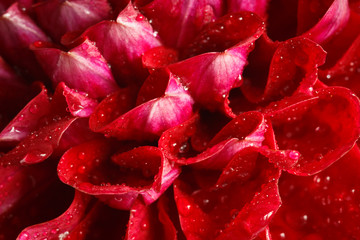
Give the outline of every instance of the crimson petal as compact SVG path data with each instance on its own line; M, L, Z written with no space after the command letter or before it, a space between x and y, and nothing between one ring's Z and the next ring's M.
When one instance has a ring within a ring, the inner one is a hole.
M190 43L192 40L203 26L215 19L222 14L222 2L218 0L204 0L200 1L192 0L188 1L182 0L176 2L169 0L156 0L141 8L144 13L152 22L152 24L159 35L164 42L166 46L172 47L181 48ZM173 30L177 28L177 32Z
M120 209L130 209L137 197L141 196L145 203L149 204L155 201L172 183L179 173L179 169L170 165L168 161L156 147L141 147L113 156L113 162L110 161L112 150L107 141L99 139L76 146L67 151L60 160L58 167L58 175L63 182L83 192L96 196L111 206Z
M153 140L159 137L162 132L185 121L191 117L193 113L193 103L195 102L179 82L171 74L165 93L162 97L156 98L144 103L114 119L107 119L108 124L100 128L102 120L103 109L108 109L106 106L107 99L104 104L101 103L95 112L90 118L90 127L97 132L102 132L109 136L113 136L121 140ZM118 106L111 104L116 109L109 109L113 111L122 110Z
M201 187L197 181L193 179L198 173L194 171L190 174L186 175L175 181L174 189L175 199L179 213L181 225L187 239L227 239L231 238L242 239L254 239L260 232L264 230L281 204L277 183L281 171L274 168L262 155L256 154L257 150L248 148L241 151L234 157L234 161L239 161L234 165L252 165L251 169L243 170L237 169L239 176L245 173L250 177L246 180L242 179L234 175L230 177L228 182L219 182L209 187ZM217 174L213 173L203 173L209 178L216 181ZM230 168L221 173L225 175ZM262 169L255 172L254 169Z
M159 146L162 150L168 159L182 165L188 165L193 164L194 167L206 169L219 169L224 167L237 152L249 146L260 147L264 139L265 133L267 126L264 118L262 114L258 112L248 112L238 116L221 129L219 133L208 143L207 147L200 152L196 151L193 147L193 142L191 139L196 133L196 129L199 122L199 118L197 115L183 124L170 129L163 134L159 142Z
M318 66L322 65L325 61L326 54L320 45L307 39L299 37L280 43L273 55L270 65L265 67L266 69L270 69L267 78L264 88L259 83L259 68L258 61L255 62L246 69L246 74L244 77L244 83L241 87L245 96L252 102L270 101L278 100L286 96L291 96L295 91L307 92L311 89L317 80ZM258 58L263 57L259 55ZM259 53L262 54L263 50Z
M45 87L42 88L41 92L26 105L17 115L0 133L0 143L17 143L23 140L33 131L38 127L40 119L48 114L49 114L51 105Z
M62 35L68 32L81 32L92 25L97 23L109 17L110 13L110 6L106 0L69 0L65 1L55 0L44 1L34 6L33 9L36 15L37 20L42 28L47 32L55 39L59 41Z
M360 135L360 123L359 125L360 109L359 100L352 92L347 89L339 87L330 87L314 91L313 96L295 96L273 104L272 106L265 110L265 114L270 117L279 149L286 150L297 150L300 154L298 163L291 168L286 170L295 175L311 175L320 172L336 161L351 149ZM289 159L292 163L294 159Z
M318 23L309 30L300 36L306 37L320 44L330 39L334 35L345 27L349 19L350 13L349 5L347 0L334 0L333 2L325 14ZM306 19L307 17L300 16L300 18Z
M210 52L202 54L168 66L169 70L174 74L179 77L181 82L186 86L196 101L210 110L224 110L226 113L227 105L227 98L231 88L241 85L241 76L244 67L247 62L246 57L251 50L256 39L260 37L264 29L262 20L258 17L251 13L244 12L230 15L227 15L208 25L195 41L190 48L191 54L197 54L209 51L221 51L219 52ZM235 29L243 29L239 33ZM227 38L224 42L223 35Z
M44 33L29 16L19 10L17 3L13 3L2 16L0 20L0 35L3 36L0 48L1 55L10 62L19 68L19 71L26 75L33 74L37 77L43 77L40 67L38 65L34 55L29 49L29 45L36 41L48 41L48 37Z
M128 84L138 84L139 80L141 83L148 73L142 66L141 57L143 53L150 49L161 45L159 40L157 39L151 26L147 20L136 8L135 10L130 0L128 5L117 17L116 21L104 21L89 28L84 34L86 36L91 40L95 42L101 53L111 66L113 72L116 79L120 81L121 85Z
M67 52L61 51L60 49L49 47L48 44L39 42L33 44L32 49L40 63L51 79L54 86L63 81L70 87L80 91L83 91L88 93L90 97L97 98L102 98L118 89L117 85L111 73L111 71L107 63L93 43L86 38L80 45Z
M54 238L65 239L69 234L79 223L83 219L86 214L92 199L92 197L77 191L76 190L74 199L72 203L68 209L60 216L50 221L43 223L38 224L28 227L22 231L19 235L17 239L20 240L34 240L46 238Z

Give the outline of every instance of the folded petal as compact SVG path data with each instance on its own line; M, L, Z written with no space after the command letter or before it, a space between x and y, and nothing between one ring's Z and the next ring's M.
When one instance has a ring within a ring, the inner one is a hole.
M297 164L291 168L286 170L295 175L311 175L320 172L335 162L352 148L359 137L360 131L359 124L360 110L359 100L352 92L347 89L339 87L317 89L312 96L295 96L276 103L271 107L265 110L265 115L270 117L274 130L275 137L280 150L297 150L301 156L295 157L299 159ZM294 159L289 159L292 163Z
M47 238L57 238L62 239L66 238L69 234L79 223L85 216L91 205L92 197L77 191L76 190L74 199L72 203L68 209L60 216L50 221L38 224L28 227L22 231L19 235L17 239L20 240L33 240Z
M104 110L116 111L120 112L122 108L111 103L107 104L108 100L105 99L104 103L100 103L94 114L90 118L90 127L97 132L102 132L109 136L113 136L121 140L153 140L159 137L163 131L182 123L191 117L193 113L193 99L178 81L171 75L170 75L165 93L160 97L148 101L115 118L108 117L105 121L110 123L106 125L101 123ZM114 109L109 109L109 105L114 106ZM99 126L104 126L100 128Z
M0 133L0 143L17 143L23 140L33 131L38 127L39 127L40 119L49 114L51 105L48 97L46 88L43 85L41 92L26 105L13 119Z
M44 1L34 6L32 10L36 13L36 18L41 27L55 39L59 41L62 35L68 32L80 32L80 33L92 25L97 23L109 17L110 13L110 6L106 0L69 0L65 1L55 0Z
M232 12L247 11L253 12L260 16L264 19L267 17L267 6L269 2L269 0L255 0L257 1L251 0L227 0L228 12Z
M277 182L280 175L280 171L276 169L261 155L257 154L255 149L247 149L241 150L234 160L238 163L230 163L238 166L235 171L238 175L235 174L230 177L228 182L216 182L219 173L213 172L205 172L203 177L195 171L189 172L175 181L174 189L175 199L179 213L181 226L188 240L189 239L253 239L262 231L266 228L275 213L280 206L280 196L278 190ZM214 181L215 179L216 184L205 187L200 185L200 180L206 176L207 180L203 179L203 181ZM248 165L249 163L253 166L248 170L241 169L241 165ZM225 176L230 168L219 172ZM246 173L250 176L246 179L239 177Z
M67 52L62 51L56 48L50 47L45 43L38 42L32 45L32 49L43 68L51 79L54 86L57 86L59 82L64 82L71 88L88 93L91 98L102 98L118 89L117 85L111 73L111 71L105 60L100 53L95 44L87 39L85 39L80 45Z
M320 44L330 39L334 35L345 27L349 19L350 13L349 5L347 0L334 0L329 8L319 22L314 26L306 32L300 36L306 37ZM316 7L320 9L320 7L316 3L312 4L313 9L309 9L317 11ZM299 4L300 5L308 6L307 0L303 1L300 1ZM307 20L309 18L302 16L301 11L298 15L298 18ZM300 25L300 32L304 27ZM313 13L309 14L305 14L311 16Z
M181 48L190 43L202 27L218 17L222 15L222 2L217 0L203 0L199 1L193 0L183 0L177 1L165 0L156 0L141 8L145 16L151 20L155 30L157 31L160 37L164 42L166 46L172 47ZM173 30L177 28L177 32Z
M142 67L141 57L143 53L152 48L160 46L160 42L156 37L152 28L148 21L136 8L135 10L130 0L128 6L120 13L115 21L103 21L91 27L83 33L91 40L95 42L101 53L110 65L115 77L120 83L121 85L136 84L143 81L147 74L147 70Z
M154 202L172 183L179 173L179 168L170 165L167 159L163 156L161 151L155 147L146 146L123 152L113 156L111 162L110 157L112 153L111 144L107 141L99 139L79 145L67 151L62 157L58 166L58 175L63 182L85 193L96 196L109 205L118 209L130 209L137 197L141 197L147 205Z
M305 177L296 176L284 173L280 179L279 186L283 202L282 206L271 222L270 227L270 231L273 239L283 238L290 239L357 239L360 235L360 230L357 225L360 220L360 207L359 209L360 196L359 185L360 181L358 172L360 157L358 148L356 147L338 161L323 171L313 176Z
M179 77L184 86L189 89L189 91L196 101L205 107L210 110L225 110L227 105L227 97L230 91L233 87L241 85L241 75L245 66L248 53L252 50L253 45L255 41L262 33L264 29L262 20L258 17L251 13L245 12L227 15L210 24L200 33L198 38L191 44L189 52L190 56L202 54L168 66L169 70L175 75ZM242 29L238 32L234 29Z
M262 50L255 52L257 55L252 55L252 60L245 70L244 75L244 83L241 87L244 94L251 102L274 101L290 95L297 91L307 92L311 89L317 80L318 66L322 65L325 61L326 54L321 46L310 40L301 37L297 37L280 43L273 54L271 61L264 66L261 60L263 52ZM262 73L267 72L268 70L268 75L264 77Z
M197 168L212 169L222 169L238 151L247 147L252 146L260 147L264 139L265 133L267 126L263 117L263 115L258 112L248 112L238 116L221 129L209 142L205 142L202 149L197 149L196 144L202 138L197 136L197 135L202 133L197 128L201 126L199 116L196 116L188 121L165 132L161 137L159 142L159 146L162 150L168 159L182 165L191 165Z
M8 61L18 67L20 72L22 73L33 81L33 75L38 78L43 79L43 74L37 62L33 53L29 49L29 45L36 41L48 41L48 38L45 34L35 23L29 16L19 10L17 3L13 3L2 16L0 20L0 34L2 37L2 41L0 45L0 54Z

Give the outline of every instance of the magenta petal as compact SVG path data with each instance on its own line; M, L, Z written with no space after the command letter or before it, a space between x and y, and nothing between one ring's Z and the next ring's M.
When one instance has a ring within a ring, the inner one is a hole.
M54 0L44 1L34 6L33 10L36 14L37 20L42 28L51 35L54 39L59 40L62 35L68 32L81 32L92 25L97 23L109 17L110 13L110 6L106 0L68 0L66 1Z
M273 239L277 239L282 235L290 239L357 239L360 235L359 223L360 221L360 190L358 192L360 180L358 172L360 157L359 149L355 146L351 151L338 161L323 171L313 176L305 177L296 176L284 173L279 182L280 193L282 197L283 202L282 206L271 222L270 228Z
M193 97L196 101L210 110L217 110L215 109L225 110L227 105L227 96L232 88L241 84L241 75L245 66L248 53L250 52L255 41L263 32L263 23L258 17L245 12L240 14L228 15L223 17L217 21L208 25L204 32L199 35L199 39L192 44L191 49L196 54L208 51L225 51L223 52L211 52L199 55L171 65L168 67L173 74L179 77L181 82L186 86ZM229 34L225 36L230 39L226 41L222 41L222 36L221 31ZM234 34L229 30L234 30L239 28L244 30L238 33Z
M251 102L271 101L278 100L286 96L293 95L295 91L307 93L311 90L317 80L318 66L322 65L325 61L326 54L321 46L312 41L301 37L297 37L281 43L273 54L270 66L266 66L269 71L264 89L259 82L259 69L255 62L253 68L250 64L245 78L244 76L244 83L241 87L244 94Z
M228 12L232 12L247 11L253 12L265 19L267 15L267 7L269 0L227 0L228 10Z
M41 187L42 183L51 177L52 172L49 166L41 165L36 168L30 167L17 166L5 167L0 167L0 184L1 188L0 203L1 201L0 210L0 215L2 215L17 206L17 205L22 199L26 198L26 195L34 191L37 187Z
M165 0L155 0L141 9L148 18L151 19L153 25L156 31L158 31L161 38L167 46L180 48L190 43L192 40L203 26L222 14L222 2L218 0L211 0L199 1L193 0L187 1L183 0L177 1Z
M136 200L133 205L130 211L130 217L128 225L126 239L140 240L145 239L150 240L163 239L163 230L161 225L157 216L157 211L156 204L154 204L147 206L140 200Z
M59 85L62 90L66 100L70 113L75 117L89 117L95 109L98 104L96 100L91 98L87 96L87 93L78 92L78 91L68 88L64 83L60 83Z
M107 125L97 131L102 132L109 136L113 136L121 140L145 140L143 139L153 140L160 136L162 132L185 121L191 117L193 113L193 105L194 101L180 83L171 74L170 77L167 88L163 96L149 101L142 104L117 118ZM97 119L101 120L102 111L100 106L90 119L90 121Z
M17 239L20 240L34 240L47 238L51 239L56 238L61 239L65 239L70 233L79 223L85 216L86 214L92 199L92 197L77 191L76 190L74 199L72 203L68 209L60 216L55 219L28 227L21 232Z
M43 87L40 93L27 104L17 115L0 133L0 143L16 143L23 140L25 138L33 131L34 131L39 124L39 120L50 112L50 102L47 94L47 90Z
M209 142L207 147L200 153L193 148L194 144L193 138L199 123L199 119L195 117L181 125L168 130L161 137L159 141L159 146L163 151L167 158L179 164L186 165L193 164L194 167L206 169L220 169L227 165L231 158L240 150L250 146L260 147L264 141L265 131L267 127L265 120L262 114L258 112L248 112L238 116L230 122Z
M333 87L316 90L313 96L296 96L289 98L277 103L273 106L273 110L267 109L265 114L270 117L274 130L275 137L280 150L295 150L299 153L290 154L290 162L294 162L294 158L298 159L298 163L291 168L286 170L295 175L311 175L320 172L335 162L352 148L360 135L359 113L360 109L359 99L352 92L347 89L339 87ZM284 159L280 158L281 162Z
M48 125L43 126L37 130L32 132L29 136L22 141L12 150L1 157L0 158L0 164L4 166L11 165L17 165L21 164L25 165L30 164L34 164L42 161L48 158L52 154L54 150L58 145L62 135L66 130L72 123L76 118L65 117L56 120Z
M343 29L347 23L349 19L350 13L349 5L347 0L334 0L329 9L318 23L305 33L300 36L306 37L320 44L330 39L335 34Z
M95 140L77 146L67 151L63 156L58 166L58 174L60 178L64 183L68 184L81 191L96 196L111 206L120 209L130 209L137 197L141 196L145 203L149 204L155 201L172 183L179 173L179 169L170 165L167 159L165 159L160 150L155 147L141 147L113 156L113 161L110 160L111 150L109 142L102 140Z
M244 149L237 156L233 162L229 163L230 166L222 171L222 175L227 175L228 171L235 167L234 171L239 173L238 175L234 174L225 182L218 181L213 186L211 182L217 181L218 173L214 172L204 172L202 176L200 171L185 172L174 184L174 193L182 228L188 240L189 239L253 239L262 231L266 228L273 216L280 206L280 198L277 183L280 175L280 171L267 162L267 159L257 153L257 149ZM201 181L206 181L210 181L210 187L201 186ZM247 169L240 169L244 165L252 165ZM249 175L246 179L240 175Z
M0 22L0 35L4 37L2 37L2 41L0 45L0 52L3 57L13 64L19 67L21 72L28 75L30 70L30 74L35 74L36 77L41 76L40 69L32 52L28 49L29 45L36 41L47 41L48 39L41 29L37 26L31 18L19 10L17 3L13 3L1 17Z
M353 43L347 51L339 61L332 68L320 71L320 79L325 83L332 86L343 86L348 88L352 90L358 96L360 96L360 81L358 80L360 76L360 35Z
M115 21L104 21L91 27L83 34L93 41L94 41L104 57L111 66L115 77L117 79L123 84L134 84L142 81L147 74L147 70L142 67L141 57L143 53L150 49L161 45L159 40L157 39L151 26L145 17L137 10L133 7L130 0L128 6L120 13Z
M40 43L34 44L32 48L42 66L52 81L54 86L61 82L65 82L68 86L77 90L87 92L91 98L102 98L118 89L115 81L112 76L111 71L105 60L100 53L94 44L87 39L83 43L68 52L64 52L55 48L50 48Z

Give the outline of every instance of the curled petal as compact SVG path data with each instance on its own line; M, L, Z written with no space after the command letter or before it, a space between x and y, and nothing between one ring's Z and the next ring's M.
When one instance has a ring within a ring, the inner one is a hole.
M86 215L91 205L92 197L83 193L76 191L74 199L72 203L68 209L60 216L50 221L38 224L28 227L22 231L19 235L17 239L20 240L34 240L46 238L52 238L65 239L70 233L79 223Z
M33 131L39 126L39 120L45 116L50 113L50 109L51 107L46 88L43 86L41 92L26 105L17 115L0 133L0 143L17 143L23 140Z
M360 220L360 208L358 204L360 200L359 184L360 180L358 172L360 157L359 148L356 146L338 161L323 171L313 176L304 177L296 176L284 173L279 182L279 187L283 202L282 206L271 222L270 227L270 231L274 240L281 233L288 238L295 239L323 238L328 239L346 239L357 238L360 234L360 230L357 225Z
M320 46L314 42L304 38L299 37L280 43L275 52L273 53L271 63L262 66L261 60L263 51L257 52L258 55L252 63L254 65L249 65L244 74L244 83L241 87L245 96L252 102L269 101L278 100L286 96L291 96L295 91L307 92L311 89L317 80L318 66L322 65L325 61L326 53ZM259 74L259 67L264 68L263 73L268 71L267 81L259 83L259 78L263 78Z
M22 141L12 150L1 157L0 158L0 163L2 166L17 165L23 165L34 164L43 161L49 157L57 147L63 134L76 118L65 117L63 118L59 118L47 125L41 127L37 130L33 131L31 134Z
M265 19L267 15L266 13L267 11L267 7L269 0L227 0L228 8L228 12L232 12L247 11L253 12Z
M58 175L63 182L85 193L96 196L111 206L120 209L130 209L136 199L141 196L145 203L149 204L155 201L172 183L179 173L179 169L171 166L158 149L154 147L141 147L125 152L113 156L113 161L109 161L112 151L109 142L102 140L95 140L77 146L67 151L62 157L58 166Z
M202 54L168 66L169 70L175 75L179 77L181 82L186 86L193 97L196 101L210 110L225 110L227 107L227 97L230 91L233 87L241 85L241 76L244 67L247 62L246 57L251 50L255 41L262 33L264 29L261 19L250 13L244 12L225 16L213 23L209 24L207 28L200 34L198 39L190 47L191 55L202 53L208 51L222 51L220 52L210 52ZM243 31L238 32L234 29L243 29ZM223 41L224 33L227 39Z
M342 86L346 87L350 89L358 95L356 96L360 96L360 83L358 80L360 76L360 35L353 43L344 55L336 64L336 65L329 69L324 70L320 72L320 79L325 83L332 86Z
M151 19L153 25L161 38L167 46L179 48L183 47L191 42L201 28L206 24L215 19L222 14L222 5L221 1L215 0L203 0L199 1L193 0L183 0L177 1L165 0L155 0L141 9L148 18ZM177 32L172 30L177 29Z
M299 162L294 166L286 170L295 175L311 175L320 172L335 162L352 148L360 135L360 129L359 120L360 114L359 109L359 99L351 92L347 89L339 87L333 87L331 88L325 88L315 91L312 97L306 96L299 96L286 99L265 110L266 115L270 117L279 149L284 150L296 150L295 155L289 153L290 158L289 161L293 162L295 157Z
M115 21L104 21L91 27L83 34L93 41L94 41L104 57L111 66L113 72L116 79L118 79L122 85L127 84L138 84L139 80L141 83L147 75L147 71L142 66L141 57L143 53L150 49L161 45L159 40L157 39L151 26L145 17L137 10L133 7L130 0L128 6L120 13Z
M240 115L231 121L207 144L207 147L200 152L196 151L196 142L191 138L196 137L196 129L199 123L199 118L196 116L188 121L165 132L161 137L159 143L159 147L163 150L166 157L175 162L184 165L193 164L194 167L209 169L218 169L224 167L237 152L244 148L251 146L260 146L264 140L264 136L267 126L263 117L263 115L258 112L249 112Z
M95 109L98 103L96 100L91 98L87 96L87 93L78 92L78 91L68 88L63 82L58 85L62 90L68 106L68 108L71 114L75 117L89 117Z
M97 23L109 17L110 13L110 6L106 0L68 0L66 1L52 0L50 1L44 1L34 6L33 10L41 27L51 35L55 39L59 40L64 33L71 32L81 32L92 25Z
M280 171L267 162L266 158L260 154L254 149L248 148L240 151L229 164L229 168L226 168L219 174L226 175L229 170L235 167L234 172L239 172L228 177L228 180L224 182L218 179L218 172L207 172L202 175L194 171L191 173L185 174L174 182L174 191L175 199L179 213L181 226L188 240L189 239L254 239L259 233L265 229L280 206L281 202L277 183L280 175ZM212 182L215 180L216 184L201 188L201 181L208 181ZM251 167L247 169L240 169L244 165L250 165ZM240 176L249 175L246 179ZM255 172L254 169L261 169Z
M349 19L350 13L350 9L347 0L334 0L333 2L325 14L318 23L309 30L300 36L306 37L320 44L330 39L334 35L345 27Z
M34 22L29 16L19 10L17 3L13 3L2 16L0 20L0 34L2 37L2 41L0 45L0 53L13 64L19 67L19 70L26 75L33 74L38 77L43 77L34 55L28 48L30 44L36 41L48 41L48 37L44 33Z
M113 136L119 139L142 140L153 140L160 136L162 132L185 121L191 117L193 113L193 105L194 101L183 87L174 77L170 76L170 78L164 95L144 103L114 119L105 120L110 123L106 125L100 123L102 114L104 114L102 109L110 109L106 105L107 99L103 104L101 103L90 119L90 127L98 132L102 132L109 136ZM122 110L119 107L112 104L115 108L113 111ZM103 125L100 129L96 126L100 126Z
M51 79L55 87L59 83L64 81L68 86L77 90L87 92L91 98L102 98L118 89L117 85L111 73L111 70L95 45L86 38L83 43L68 52L64 52L56 48L48 47L48 44L38 42L32 45L32 49L43 68Z

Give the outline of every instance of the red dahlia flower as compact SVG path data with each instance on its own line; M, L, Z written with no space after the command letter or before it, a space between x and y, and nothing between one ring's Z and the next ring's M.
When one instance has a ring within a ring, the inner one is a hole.
M105 239L158 240L204 239L277 240L283 239L328 240L360 239L360 154L357 142L360 135L360 6L359 0L253 0L145 0L2 0L0 7L0 240Z

